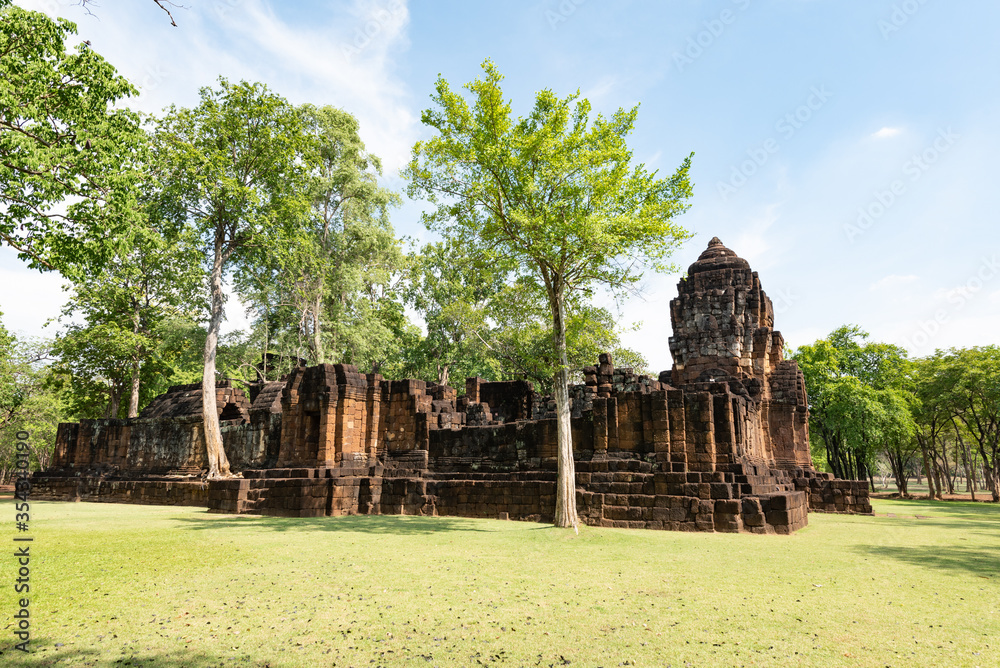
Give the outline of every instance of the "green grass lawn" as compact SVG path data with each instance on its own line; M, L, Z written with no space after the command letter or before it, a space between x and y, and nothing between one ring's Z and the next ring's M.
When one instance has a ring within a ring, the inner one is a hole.
M483 520L386 516L298 519L220 516L196 508L45 502L32 503L31 584L32 655L12 650L15 565L11 548L0 564L4 635L0 637L1 665L200 666L216 665L295 666L522 666L1000 666L1000 507L990 504L876 500L876 517L811 514L809 526L791 537L582 528L579 535L537 524ZM13 545L14 507L7 501L7 545Z

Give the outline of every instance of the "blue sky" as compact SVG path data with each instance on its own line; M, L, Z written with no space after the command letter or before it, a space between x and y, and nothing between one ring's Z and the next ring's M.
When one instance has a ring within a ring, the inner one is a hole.
M879 340L897 343L919 356L940 348L1000 343L1000 189L996 185L1000 152L1000 46L995 38L1000 6L995 0L736 0L609 3L589 0L496 3L382 0L352 2L233 0L191 0L175 10L176 29L151 1L102 0L87 13L72 0L19 0L18 4L77 21L80 35L143 90L129 105L154 114L168 104L194 105L199 89L219 77L262 81L293 102L337 105L357 115L367 147L385 161L389 186L403 190L398 174L414 141L428 134L418 121L439 73L457 87L479 76L482 60L491 57L505 75L505 90L519 114L527 111L537 90L548 87L565 96L579 89L601 113L641 104L632 145L635 159L668 174L694 150L692 207L679 221L697 234L675 257L686 268L715 235L750 262L776 306L776 326L792 346L811 342L844 323L857 323ZM26 335L54 333L41 323L58 315L63 298L59 277L27 271L8 248L0 249L0 284L6 285L0 303L7 327ZM623 339L646 356L653 370L669 368L669 302L676 294L677 276L648 276L643 297L633 297L623 306L622 321L643 323ZM393 217L397 233L423 239L419 202L407 202ZM246 322L235 303L227 311L230 329Z

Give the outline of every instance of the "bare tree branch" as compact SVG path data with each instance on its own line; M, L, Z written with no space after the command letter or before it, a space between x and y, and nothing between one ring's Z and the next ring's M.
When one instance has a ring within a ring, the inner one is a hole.
M182 8L184 6L178 5L170 0L152 0L156 5L166 13L172 26L177 27L177 23L175 21L169 8L169 7ZM89 15L95 16L90 10L90 6L98 6L94 0L79 0L78 5L84 9Z

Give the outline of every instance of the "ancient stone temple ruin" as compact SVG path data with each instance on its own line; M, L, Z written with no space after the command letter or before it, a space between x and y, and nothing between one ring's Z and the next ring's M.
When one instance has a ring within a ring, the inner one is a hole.
M498 382L467 378L462 396L452 387L361 373L352 365L325 365L295 368L286 379L253 388L251 401L241 390L222 383L217 390L226 453L243 478L206 482L195 476L205 467L199 386L174 387L133 420L90 420L60 427L52 468L36 478L36 491L57 498L206 505L213 512L308 517L360 513L444 515L550 521L555 503L556 425L552 402L524 381ZM671 303L673 368L654 379L614 366L610 355L602 355L597 365L582 369L583 383L570 386L578 510L584 523L601 526L730 532L789 533L807 524L807 511L871 513L866 482L836 480L813 469L809 449L807 394L797 363L783 359L783 337L773 329L774 309L749 264L714 238L678 285L678 295Z

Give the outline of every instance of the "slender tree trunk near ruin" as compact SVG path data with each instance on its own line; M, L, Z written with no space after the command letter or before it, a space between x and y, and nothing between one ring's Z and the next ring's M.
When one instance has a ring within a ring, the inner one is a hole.
M438 384L443 386L448 384L449 380L450 364L446 364L442 365L438 364Z
M140 384L140 366L138 358L134 358L133 360L128 418L134 418L138 417L138 411Z
M138 348L133 355L132 364L132 372L128 418L134 418L138 416L139 393L140 387L140 356ZM138 311L133 314L133 334L137 335L140 328Z
M321 335L321 317L320 317L322 302L322 293L320 289L316 295L313 306L313 346L316 364L323 364L325 361Z
M844 474L844 468L839 446L834 435L827 435L826 430L821 428L821 437L826 445L827 461L836 478L845 480L848 478Z
M264 340L261 360L263 381L265 384L268 380L268 358L267 354L269 346L269 329L267 323L267 319L265 316L264 321Z
M557 295L550 299L553 317L553 336L559 363L559 367L554 376L554 391L557 419L557 464L556 503L554 521L556 527L577 529L578 521L576 502L575 465L573 454L568 385L568 364L566 342L563 296Z
M209 469L208 478L226 477L230 476L230 468L223 446L216 397L216 358L218 338L223 312L222 269L223 260L222 241L221 236L217 232L211 280L211 295L212 299L211 314L204 352L204 365L202 385L204 433Z

